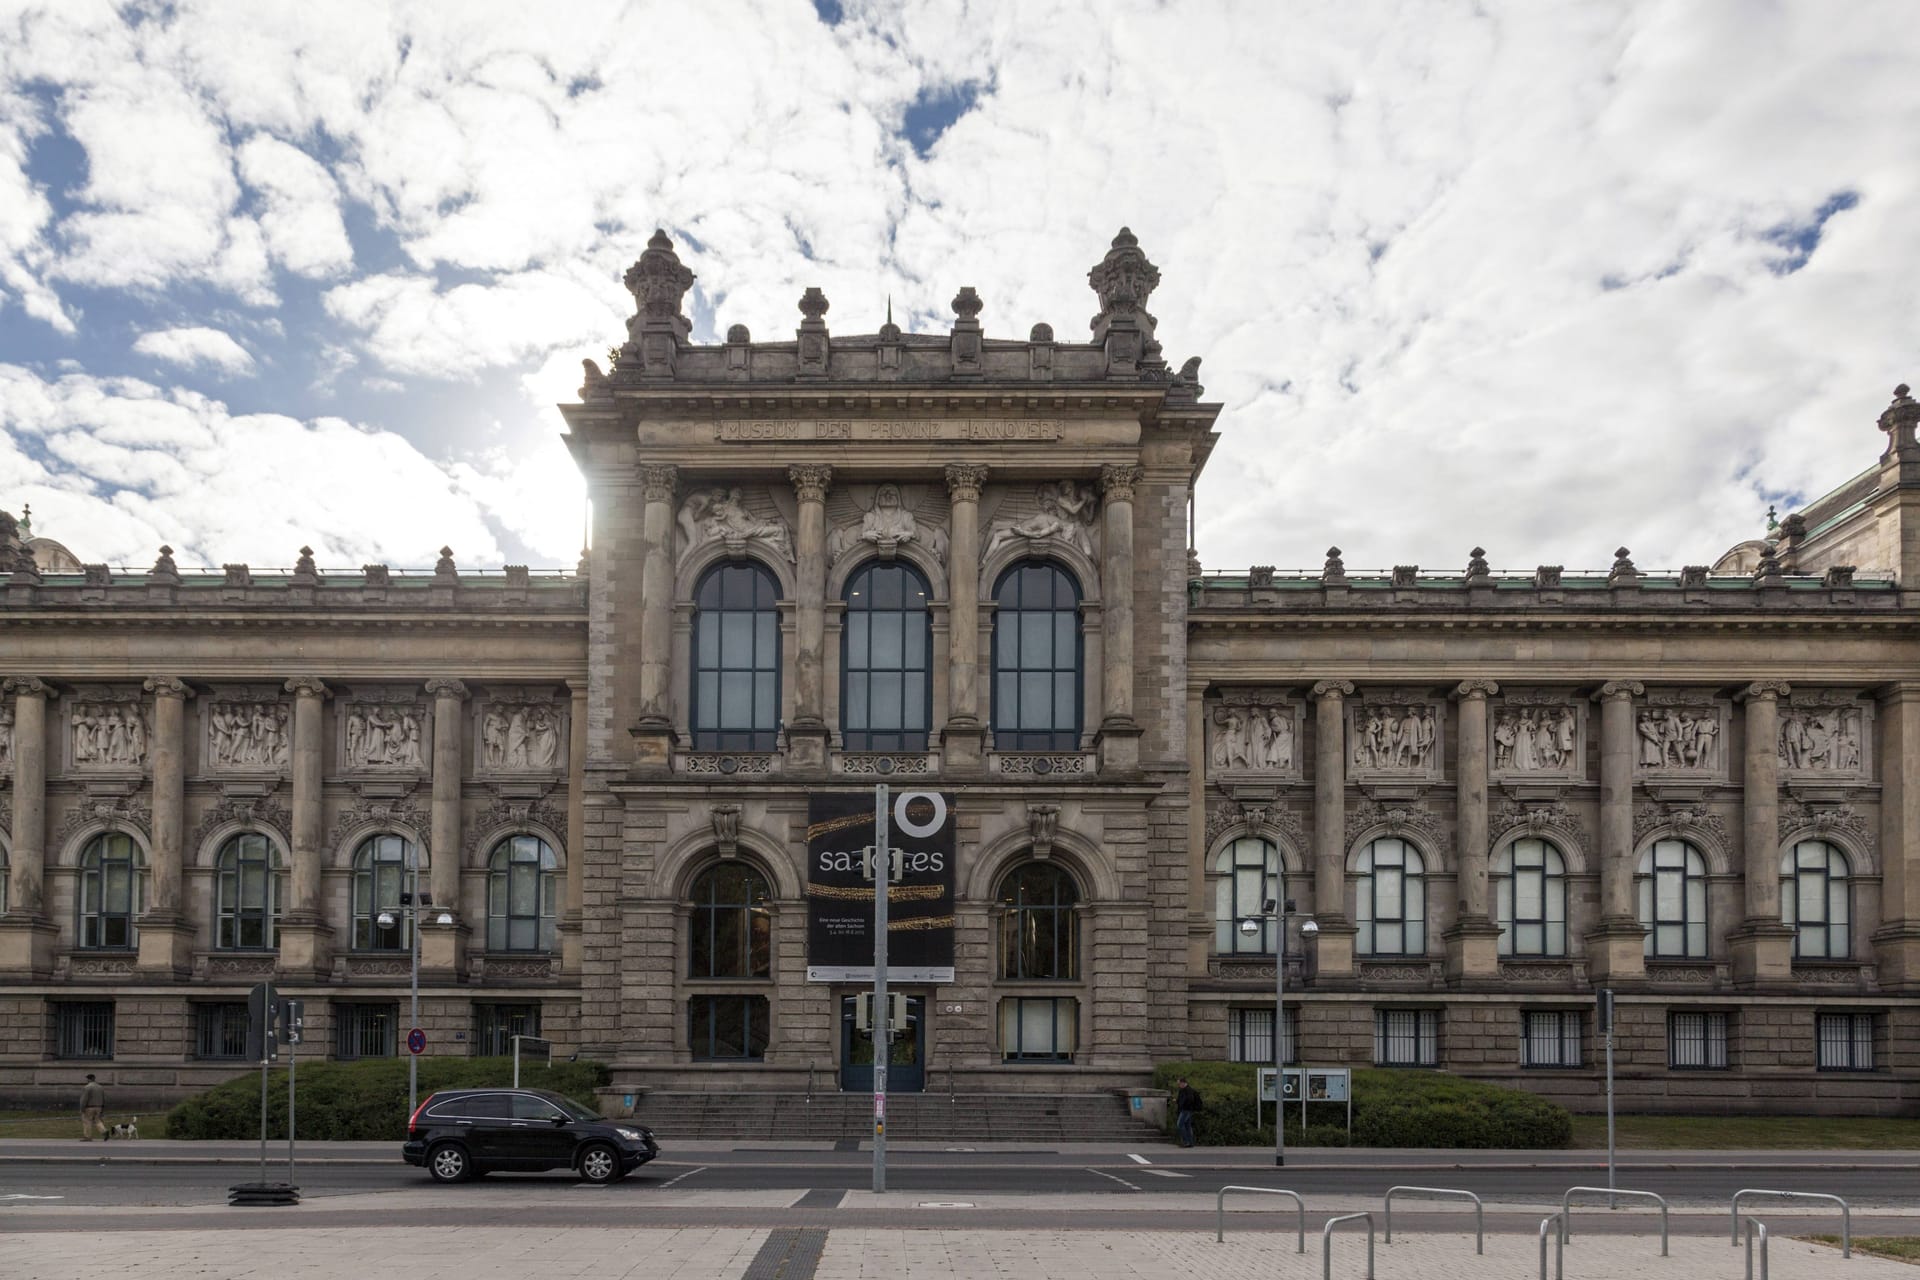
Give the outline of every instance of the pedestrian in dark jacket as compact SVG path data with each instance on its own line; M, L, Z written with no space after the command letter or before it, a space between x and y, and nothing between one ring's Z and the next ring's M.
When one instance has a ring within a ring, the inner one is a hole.
M97 1082L93 1074L88 1074L81 1094L80 1105L83 1141L92 1141L96 1130L102 1139L106 1139L107 1131L102 1119L105 1105L104 1089Z
M1178 1080L1179 1088L1175 1100L1177 1127L1180 1146L1191 1147L1196 1146L1195 1125L1196 1117L1202 1106L1200 1095L1190 1084L1187 1078L1183 1077Z

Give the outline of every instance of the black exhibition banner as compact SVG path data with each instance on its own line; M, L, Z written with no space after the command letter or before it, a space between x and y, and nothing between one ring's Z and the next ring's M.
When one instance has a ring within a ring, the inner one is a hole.
M825 982L872 982L873 976L875 793L871 790L813 793L808 800L808 980ZM888 957L890 982L947 983L953 982L956 828L952 794L889 789L888 840L895 879L889 897Z

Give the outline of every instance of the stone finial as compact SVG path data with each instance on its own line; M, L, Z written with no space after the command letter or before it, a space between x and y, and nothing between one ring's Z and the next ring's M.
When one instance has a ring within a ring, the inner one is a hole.
M1895 388L1893 400L1878 418L1878 428L1888 435L1888 447L1885 456L1897 453L1908 455L1916 449L1916 426L1920 424L1920 404L1911 397L1909 384L1902 383Z
M1680 572L1680 585L1686 589L1700 589L1707 588L1711 572L1709 566L1701 565L1683 566Z
M1562 585L1563 565L1541 565L1536 567L1533 582L1536 589L1559 589Z
M1248 586L1253 589L1267 589L1272 587L1276 565L1252 565L1249 570Z
M953 372L957 377L977 377L984 371L982 329L977 317L983 306L972 286L961 287L951 304L957 316L951 334L950 352Z
M457 572L452 549L448 546L443 546L439 552L439 557L435 564L434 575L436 579L451 580L457 579Z
M1773 543L1765 543L1762 548L1759 560L1752 574L1754 585L1771 586L1784 585L1783 572Z
M1797 541L1805 536L1807 531L1807 524L1805 515L1800 512L1794 512L1787 515L1781 522L1781 536L1784 541L1791 542Z
M951 302L952 309L963 323L977 323L977 317L983 309L983 303L972 286L962 286Z
M1187 552L1187 571L1189 579L1199 579L1203 573L1202 563L1196 548L1188 547Z
M315 563L313 549L309 546L301 546L293 573L293 579L300 582L310 584L318 581L317 567Z
M643 326L658 324L672 327L682 339L690 334L691 324L682 313L683 298L697 277L678 258L672 242L662 229L655 229L646 249L624 275L623 282L635 300L637 308L635 319Z
M830 308L829 302L819 287L809 286L804 292L798 303L798 307L807 323L824 323L823 318Z
M830 305L820 288L808 286L798 304L803 320L797 334L798 375L803 378L826 378L829 372L830 350L828 331L823 318Z
M1827 568L1823 577L1823 586L1830 589L1851 590L1854 585L1855 565L1835 565Z
M1050 324L1042 322L1032 326L1029 337L1029 342L1039 344L1052 344L1055 340L1054 332Z
M19 525L20 535L23 539L32 537L31 505L23 504Z
M366 564L362 566L364 578L364 586L374 588L388 588L391 584L390 567L384 564Z
M1482 582L1490 579L1491 575L1489 563L1486 559L1486 553L1484 548L1477 546L1471 550L1466 575L1469 582Z
M1130 229L1123 226L1113 240L1103 260L1088 272L1089 283L1098 296L1102 311L1093 320L1094 342L1104 341L1108 325L1118 316L1144 316L1149 333L1156 321L1144 311L1148 301L1160 280L1159 270L1148 259Z
M1344 585L1347 579L1340 548L1333 546L1328 549L1322 573L1322 583L1329 585Z
M1607 580L1609 586L1634 586L1638 584L1639 574L1631 558L1629 549L1623 546L1616 550L1614 562L1609 572Z
M223 565L225 577L224 585L233 588L246 588L252 585L250 566L244 563L231 563Z
M1419 565L1397 565L1392 567L1390 575L1390 585L1395 588L1416 588L1419 570Z
M576 576L582 578L590 577L590 548L582 547L576 567Z
M732 345L744 345L752 342L749 327L743 324L733 324L727 329L726 342Z
M181 580L173 556L173 548L163 544L159 549L158 557L148 575L148 582L153 583L165 583L176 584Z
M590 358L583 358L581 363L583 368L583 381L577 393L582 400L590 398L605 388L607 380L596 361Z

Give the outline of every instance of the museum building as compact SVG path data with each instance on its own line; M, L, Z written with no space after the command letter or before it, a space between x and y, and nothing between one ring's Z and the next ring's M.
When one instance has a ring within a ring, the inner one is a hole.
M306 1002L306 1057L404 1054L415 943L428 1054L498 1053L519 1033L610 1063L615 1094L871 1088L872 1046L857 1020L859 880L875 785L888 786L907 830L935 832L889 901L907 1015L889 1070L894 1091L1088 1093L1142 1086L1156 1062L1213 1058L1319 1064L1444 1069L1595 1106L1603 1057L1594 993L1615 992L1618 1087L1627 1108L1913 1111L1920 1083L1920 789L1920 408L1902 386L1877 421L1885 452L1855 479L1714 562L1654 573L1620 549L1607 573L1497 572L1477 547L1455 567L1348 573L1336 548L1318 569L1204 572L1191 548L1191 506L1220 427L1193 360L1170 362L1146 306L1160 274L1124 228L1088 276L1099 305L1086 341L987 338L974 289L960 288L949 333L834 335L820 290L806 289L791 337L694 344L683 302L694 278L659 232L624 278L637 306L609 369L590 360L563 439L589 482L592 543L573 572L463 569L447 549L432 572L292 567L108 569L0 514L0 1105L60 1099L90 1070L126 1101L171 1098L243 1069L246 992L263 979Z

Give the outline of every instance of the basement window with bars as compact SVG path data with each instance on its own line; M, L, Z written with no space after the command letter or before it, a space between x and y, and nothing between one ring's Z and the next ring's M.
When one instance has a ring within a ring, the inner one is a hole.
M1669 1068L1677 1070L1726 1070L1729 1066L1728 1043L1728 1015L1724 1012L1689 1012L1671 1012L1668 1021Z
M249 1020L247 1003L204 1003L195 1005L195 1057L201 1060L242 1060L246 1057Z
M114 1004L109 1001L89 1001L85 1002L62 1002L54 1005L54 1023L55 1057L63 1059L105 1060L114 1057Z
M1874 1048L1875 1016L1870 1013L1821 1013L1816 1018L1817 1044L1817 1068L1822 1071L1872 1071L1875 1063Z
M513 1036L539 1037L541 1006L537 1003L479 1003L474 1006L475 1023L474 1052L476 1056L510 1056L513 1051Z
M1576 1068L1582 1066L1581 1045L1581 1015L1574 1011L1523 1011L1522 1016L1522 1066L1530 1068Z
M1270 1064L1274 1062L1273 1028L1275 1011L1271 1008L1233 1008L1228 1011L1228 1061ZM1284 1064L1298 1064L1298 1009L1289 1006L1282 1027L1281 1051Z
M1431 1009L1381 1009L1375 1011L1375 1065L1393 1067L1429 1067L1438 1065L1439 1011Z
M392 1057L397 1054L397 1005L386 1003L345 1003L335 1005L335 1057L341 1060Z

